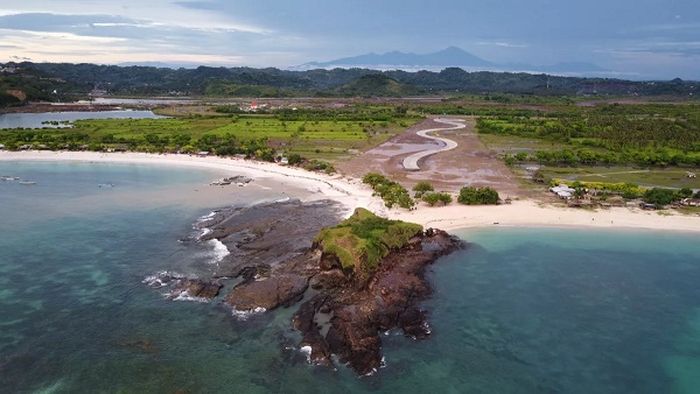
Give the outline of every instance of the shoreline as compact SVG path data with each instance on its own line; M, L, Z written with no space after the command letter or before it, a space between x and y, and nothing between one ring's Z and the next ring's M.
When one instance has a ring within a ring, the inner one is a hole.
M677 214L661 215L656 211L644 211L634 208L614 208L590 210L550 206L531 200L517 200L508 205L488 206L467 206L456 204L443 207L430 207L422 205L415 211L388 210L379 198L372 196L372 191L358 179L335 175L331 176L276 164L215 156L203 157L175 154L77 152L31 151L15 152L1 151L0 161L60 161L143 164L206 168L237 173L262 178L293 180L313 193L307 201L326 199L337 201L346 208L348 217L357 207L366 208L382 216L417 223L427 228L434 227L449 231L479 228L512 227L589 228L654 230L663 231L700 232L700 217Z

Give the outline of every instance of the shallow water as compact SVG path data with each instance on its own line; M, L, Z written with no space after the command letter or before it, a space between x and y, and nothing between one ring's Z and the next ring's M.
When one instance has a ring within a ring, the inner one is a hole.
M134 110L117 110L113 111L80 111L58 112L30 113L18 113L0 114L0 129L27 128L52 128L71 127L70 123L77 120L94 119L156 119L165 117L154 114L152 111ZM44 123L46 122L61 122L58 124Z
M294 309L285 309L239 321L219 303L172 302L140 282L148 275L166 269L188 274L207 273L216 257L213 245L190 246L176 241L189 234L194 220L225 201L243 203L280 197L274 188L208 189L207 183L221 174L200 170L120 165L31 163L0 163L0 173L38 181L34 187L0 181L0 387L9 392L215 392L439 392L696 393L700 387L700 248L696 236L678 234L532 229L492 229L461 233L471 243L469 249L447 257L432 267L430 277L436 292L427 302L433 334L429 341L415 342L393 332L383 338L387 366L376 376L359 379L342 366L336 371L310 366L295 345L298 337L288 323ZM97 184L111 182L114 188L97 188Z

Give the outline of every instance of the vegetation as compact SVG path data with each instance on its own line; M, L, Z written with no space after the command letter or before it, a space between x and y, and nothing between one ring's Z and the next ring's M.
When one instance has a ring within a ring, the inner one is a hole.
M657 208L661 208L667 205L671 204L680 200L687 197L687 191L679 191L671 189L653 188L648 190L644 193L643 198L644 202L650 204L654 204Z
M619 195L626 199L633 199L640 198L644 193L644 189L635 184L629 183L590 182L577 181L573 182L566 180L558 179L554 179L550 182L550 186L565 184L573 188L580 187L590 190L594 190L599 192L603 192L612 195Z
M415 193L414 197L419 200L425 193L434 191L434 188L431 183L430 183L426 181L420 181L412 189Z
M472 187L463 187L460 191L458 199L459 203L467 205L493 205L498 204L499 198L498 192L489 187L480 188Z
M85 96L96 87L114 95L163 95L192 96L203 95L236 97L333 96L398 96L434 94L438 93L451 95L468 93L484 95L491 103L508 104L521 102L517 95L544 97L543 102L550 97L586 95L670 95L680 97L697 96L700 90L696 83L679 80L652 83L611 79L566 77L537 74L490 72L468 72L458 68L448 68L439 72L424 71L410 72L395 70L384 72L359 68L326 70L290 71L271 68L261 69L247 68L199 67L195 69L176 69L136 66L126 67L86 64L8 63L20 69L6 78L24 78L23 86L36 86L36 92L55 102L70 92Z
M560 106L559 111L536 116L501 115L478 119L477 126L481 134L505 135L546 141L556 144L557 148L530 152L524 151L506 154L505 159L508 164L520 162L536 162L548 165L600 165L633 164L649 166L660 166L677 165L700 166L700 106L692 104L661 105L657 104L635 105L618 105L613 104L592 107Z
M219 155L240 154L265 160L272 160L281 154L294 154L292 164L303 157L313 160L329 161L348 155L351 150L361 151L384 141L413 121L406 118L383 117L386 121L323 120L285 120L273 115L236 115L231 117L225 116L195 116L180 118L156 119L109 119L76 121L73 128L55 129L50 128L25 130L21 129L5 130L0 134L0 142L12 151L26 145L37 149L98 150L123 150L153 152L177 152L190 153L205 151ZM307 165L319 166L319 162L308 161Z
M406 189L398 183L389 179L382 175L377 173L368 173L363 178L363 183L370 185L374 191L376 195L380 196L384 201L386 206L389 208L396 206L407 209L412 209L415 205L415 201L411 198L407 189Z
M351 217L334 227L323 229L316 238L316 242L321 246L324 253L335 256L344 270L353 272L360 277L365 277L378 268L382 259L388 255L390 251L402 248L408 243L410 239L422 232L422 226L415 224L381 218L366 209L358 208Z
M443 205L447 205L451 204L453 200L451 195L449 193L439 192L427 192L421 196L421 200L425 202L432 207L439 204Z

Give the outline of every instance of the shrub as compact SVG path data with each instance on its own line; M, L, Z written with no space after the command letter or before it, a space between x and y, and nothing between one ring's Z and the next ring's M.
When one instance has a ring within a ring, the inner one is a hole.
M431 206L434 206L438 204L447 205L453 202L452 196L448 193L443 193L429 192L422 195L422 200Z
M687 188L683 188L679 190L677 194L678 194L679 199L688 198L692 196L693 195L693 191L691 189Z
M382 175L377 173L368 173L363 178L363 183L370 185L376 194L384 200L385 204L389 209L396 205L402 208L411 209L415 206L415 201L411 198L407 189L406 189L398 183L389 179Z
M430 192L435 191L431 183L425 181L421 181L416 184L412 189L415 193L414 197L417 198L421 198L422 195L427 192Z
M647 203L656 205L657 207L661 207L672 203L678 199L678 195L676 191L671 189L653 188L646 191L643 196L643 200Z
M296 165L300 164L303 160L303 158L301 156L301 155L294 153L290 154L289 154L287 158L288 160L288 164L291 165Z
M489 187L480 188L470 187L465 187L460 190L460 193L458 199L459 203L467 205L493 205L498 204L499 196L495 190Z
M365 209L358 208L352 216L336 226L324 229L316 236L316 241L321 247L324 253L334 255L338 260L344 270L353 272L361 277L366 277L378 267L381 261L390 251L404 247L411 239L422 231L421 225L391 220L379 217Z

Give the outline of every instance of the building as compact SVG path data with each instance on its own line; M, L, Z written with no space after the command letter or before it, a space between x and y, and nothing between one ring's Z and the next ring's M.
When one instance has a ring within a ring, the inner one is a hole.
M565 184L561 184L561 185L553 187L549 189L550 191L551 192L555 194L559 197L567 200L573 197L574 193L575 193L575 189L571 188Z

